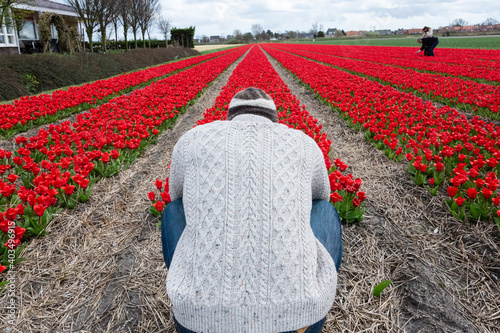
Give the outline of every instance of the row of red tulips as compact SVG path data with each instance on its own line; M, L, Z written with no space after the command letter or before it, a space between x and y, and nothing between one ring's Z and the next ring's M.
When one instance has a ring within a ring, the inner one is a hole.
M239 91L248 87L256 87L264 90L273 98L278 110L279 122L293 128L301 130L314 139L324 154L325 163L328 170L331 188L331 201L337 209L344 222L352 222L361 220L364 212L362 203L366 197L364 192L360 191L362 181L358 178L354 179L352 175L342 173L349 167L337 158L332 165L329 155L332 141L328 139L325 133L321 132L322 125L307 111L305 105L300 106L300 101L293 95L269 62L263 52L255 46L234 71L228 82L216 99L214 106L206 110L203 119L198 121L198 125L220 120L226 120L228 107L233 96ZM150 192L148 196L152 203L150 211L154 214L159 215L170 200L168 192L168 179L164 182L158 179L155 184L157 191Z
M193 57L179 61L156 66L150 68L97 81L80 86L70 87L66 90L57 90L51 94L42 94L34 96L26 96L14 101L14 104L0 104L0 137L7 138L42 124L52 123L56 120L64 118L71 114L84 111L106 102L114 96L128 92L150 83L167 75L232 51L231 49L199 57Z
M72 208L79 202L86 202L89 198L92 186L101 176L108 177L117 173L122 168L128 167L149 143L154 142L157 135L167 127L172 125L178 113L183 111L213 80L246 51L248 47L242 47L234 51L154 83L129 95L119 96L91 111L77 116L76 122L72 123L66 121L59 125L50 125L47 130L43 129L35 136L30 138L16 137L16 143L21 147L13 152L0 150L0 242L5 244L0 247L0 264L4 266L16 264L20 259L21 243L24 233L31 237L44 234L46 227L52 216L64 207Z
M429 97L439 102L453 106L457 105L491 118L500 119L500 86L488 85L469 80L465 80L455 77L445 77L437 74L421 73L417 71L363 61L342 58L305 51L301 51L308 46L291 46L287 44L273 45L273 47L328 64L359 74L382 81L383 83L408 91L416 92Z
M409 161L408 168L416 184L427 186L434 195L440 188L445 189L450 197L448 204L454 215L463 220L476 219L496 220L500 229L499 206L500 200L497 189L499 185L498 177L500 154L500 128L476 118L469 122L464 115L449 107L436 108L432 103L423 101L410 93L406 93L325 65L266 46L264 49L301 80L313 89L317 97L328 103L341 114L352 127L364 131L366 139L374 144L388 156L399 161L405 158Z
M369 52L362 53L358 52L354 54L346 50L344 46L332 45L301 45L301 49L305 51L315 52L343 58L360 60L372 62L380 64L395 66L422 71L428 71L441 74L456 76L464 78L481 79L481 80L496 81L491 84L500 84L500 72L498 67L490 66L498 62L500 65L500 60L496 61L491 61L488 67L480 65L476 66L469 64L465 65L461 65L449 63L426 61L427 57L415 57L415 49L409 54L400 49L398 53L404 53L406 56L387 52L386 48L379 47L375 47ZM436 52L442 53L442 50ZM418 47L417 43L414 47ZM496 52L500 55L500 51Z
M421 45L415 40L415 47L393 47L371 46L350 46L346 45L330 46L335 47L338 53L337 55L342 57L359 59L365 55L384 55L389 59L399 59L412 61L416 59L421 63L453 65L459 67L473 68L482 67L490 69L500 69L500 54L499 50L442 48L440 44L436 50L436 57L416 57L415 53Z

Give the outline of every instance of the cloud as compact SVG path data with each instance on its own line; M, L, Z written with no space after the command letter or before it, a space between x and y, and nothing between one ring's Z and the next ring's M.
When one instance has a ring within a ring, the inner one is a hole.
M476 1L464 0L398 0L359 0L349 1L319 0L312 2L293 0L288 1L278 0L258 0L254 1L234 0L222 0L218 1L204 0L195 0L191 1L183 0L173 1L162 0L163 15L170 18L174 26L179 27L196 26L196 35L208 35L231 34L236 29L246 32L251 31L252 24L256 23L261 24L265 30L278 31L292 30L307 31L311 28L313 23L322 24L325 30L334 27L346 30L365 30L380 29L417 28L427 25L434 27L445 26L457 18L462 18L472 24L482 22L487 18L492 17L500 20L500 6L496 0L480 0Z

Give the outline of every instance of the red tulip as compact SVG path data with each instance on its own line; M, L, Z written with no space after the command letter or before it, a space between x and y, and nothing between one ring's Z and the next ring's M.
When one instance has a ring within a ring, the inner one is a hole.
M163 211L164 207L164 204L166 204L162 201L157 201L154 205L154 206L158 212L159 212Z
M458 206L462 206L465 201L465 199L461 197L457 197L459 198L455 198L455 202L456 202Z
M15 236L15 238L20 240L22 239L24 234L26 230L25 228L22 228L18 226L16 226L14 230Z
M467 190L467 194L470 199L474 199L477 195L477 190L474 188L470 188Z
M483 187L482 191L483 195L483 198L486 199L490 198L492 196L493 192L486 187Z
M10 174L7 178L8 181L12 183L15 183L17 179L18 178L20 177L14 174Z
M171 201L171 199L169 193L165 191L166 192L162 192L161 195L161 196L164 202L165 201L166 203L170 203Z
M42 217L47 207L41 204L35 204L33 207L34 210L36 215L40 217L41 215Z
M455 187L450 186L450 188L449 186L447 190L448 196L450 196L452 198L456 196L458 189Z

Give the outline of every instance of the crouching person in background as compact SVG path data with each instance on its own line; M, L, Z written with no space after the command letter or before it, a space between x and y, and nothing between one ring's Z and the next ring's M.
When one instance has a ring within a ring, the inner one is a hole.
M434 56L434 49L439 43L439 39L436 37L425 37L427 38L418 39L418 43L422 44L421 48L416 52L419 53L424 50L424 56Z
M170 194L172 201L164 211L162 222L162 240L164 259L169 270L166 284L178 332L251 332L256 333L285 332L320 332L335 298L338 271L342 257L341 223L337 211L329 201L330 187L323 155L315 141L302 132L278 123L276 107L270 96L260 89L248 88L234 95L229 107L227 121L217 121L195 127L181 137L174 148L170 176Z

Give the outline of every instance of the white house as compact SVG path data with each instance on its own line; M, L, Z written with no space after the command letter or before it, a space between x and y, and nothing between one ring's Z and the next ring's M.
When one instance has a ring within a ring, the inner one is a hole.
M77 15L69 5L62 4L47 0L35 0L32 6L23 4L15 6L13 10L20 9L31 10L32 14L25 18L23 24L16 33L14 27L8 22L11 20L5 20L0 30L0 53L38 53L42 51L42 46L40 42L40 34L38 22L40 17L43 12L51 12L60 15L66 22L68 26L76 28L80 35L82 30L79 25L79 19ZM57 39L58 41L57 30L52 25L51 30L52 41L51 42L52 49L57 48Z

